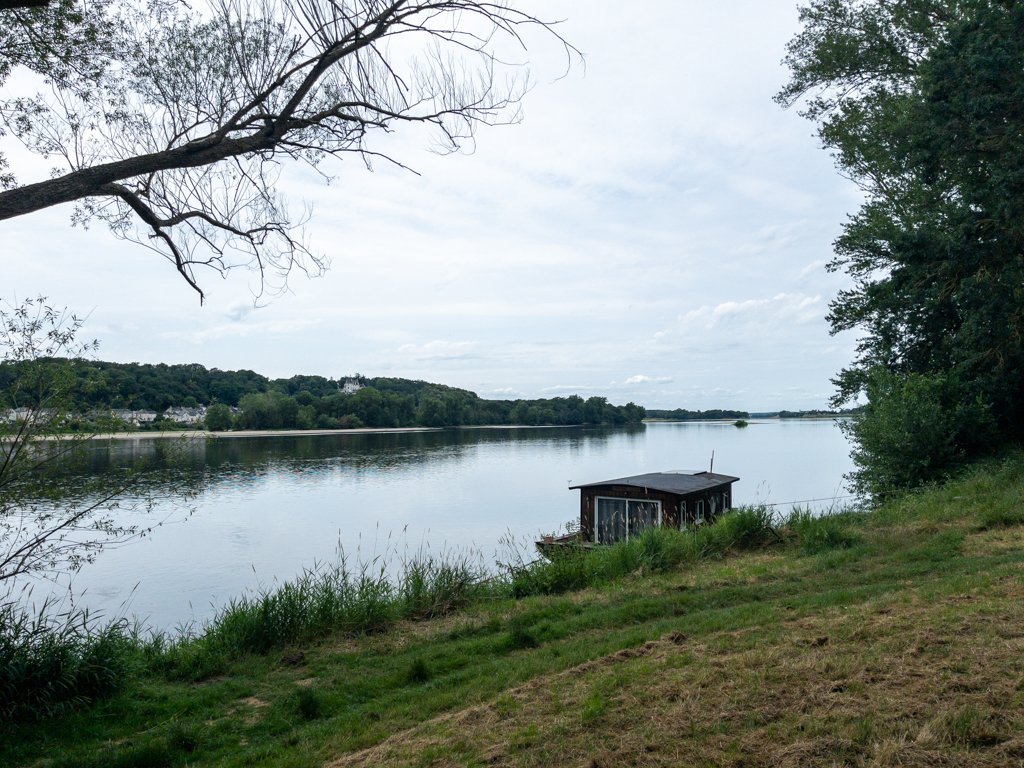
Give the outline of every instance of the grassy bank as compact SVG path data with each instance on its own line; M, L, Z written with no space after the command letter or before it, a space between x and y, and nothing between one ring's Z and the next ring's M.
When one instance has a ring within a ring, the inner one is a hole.
M60 766L336 765L878 765L1015 765L1024 760L1024 682L1019 663L1024 644L1024 459L1016 456L980 467L956 482L901 499L873 512L816 519L797 514L773 530L765 526L764 510L748 510L694 534L650 533L622 547L511 570L498 579L481 583L465 563L413 563L396 586L365 572L320 571L285 591L237 603L206 633L189 638L105 640L123 670L93 705L57 708L56 716L0 726L0 764Z

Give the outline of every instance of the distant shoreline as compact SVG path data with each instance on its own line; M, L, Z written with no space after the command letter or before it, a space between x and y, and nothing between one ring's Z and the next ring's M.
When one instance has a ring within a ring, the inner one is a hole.
M196 439L208 439L285 436L381 433L399 433L440 431L445 427L414 427L382 428L363 427L346 429L307 429L212 431L198 430L127 432L106 433L91 435L87 439L96 440L163 439L177 438Z
M201 430L123 432L97 434L83 437L90 440L137 440L160 439L210 439L287 436L315 436L357 434L417 433L442 431L449 429L479 430L516 429L549 429L587 426L582 424L572 425L541 425L498 424L494 425L457 425L442 427L365 427L342 429L303 429L211 431ZM642 424L655 423L713 423L731 426L735 419L655 419L643 419ZM778 417L751 417L750 423L781 421L835 420L843 415L830 416L811 416L782 419Z
M327 429L302 429L211 431L201 430L120 432L96 434L85 438L90 440L165 439L172 438L207 439L284 436L311 436L382 433L408 433L435 432L450 429L478 430L499 429L546 429L586 426L581 424L573 425L507 425L498 424L494 425L457 425L442 427L410 427L380 428L370 427Z

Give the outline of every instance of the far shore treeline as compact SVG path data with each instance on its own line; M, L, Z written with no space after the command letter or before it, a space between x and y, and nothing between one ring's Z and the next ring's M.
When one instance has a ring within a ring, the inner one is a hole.
M270 379L250 370L225 371L196 364L126 364L78 359L66 361L73 375L69 386L68 411L88 421L90 416L112 412L121 416L118 428L140 427L139 415L148 411L156 417L141 421L141 428L176 428L190 421L188 414L175 420L163 415L170 410L191 410L193 426L198 422L213 430L240 429L322 429L372 427L437 427L471 425L620 425L641 422L646 409L631 402L624 405L612 405L603 397L572 396L529 400L487 400L470 391L443 385L399 378L367 377L357 374L336 379L302 374L285 379ZM0 364L0 391L8 392L19 379L18 364Z
M694 411L681 408L669 410L658 410L646 409L647 418L663 420L681 421L736 419L746 419L751 416L747 411L712 409L704 411L698 410Z

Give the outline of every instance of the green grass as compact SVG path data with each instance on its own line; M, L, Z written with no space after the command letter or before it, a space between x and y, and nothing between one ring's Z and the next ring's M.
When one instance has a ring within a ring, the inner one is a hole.
M1024 527L1011 523L1024 495L1024 458L1015 456L978 467L959 480L893 501L879 510L814 517L797 510L778 523L763 509L744 509L709 526L681 532L650 531L621 546L565 554L549 562L508 568L501 578L481 581L471 568L457 562L411 562L406 580L391 584L377 572L320 569L281 590L234 603L205 631L190 637L148 639L117 633L117 679L78 701L43 704L0 726L0 764L13 766L248 765L313 766L375 745L400 732L378 763L487 765L496 749L508 765L569 762L613 743L632 744L649 764L741 764L745 751L783 748L832 749L825 757L786 753L771 759L780 764L918 764L908 750L953 750L960 765L995 750L1023 726L1024 694L1013 630L1024 587ZM979 674L1008 685L1005 707L988 696L971 688ZM465 727L434 717L481 707ZM630 762L626 755L604 755L598 763ZM921 694L922 680L940 688ZM888 695L873 699L884 682Z
M136 646L124 624L99 625L84 612L74 610L52 613L45 604L39 615L31 615L11 604L0 606L0 719L27 719L54 716L87 702L111 694L127 681L129 660L135 655Z

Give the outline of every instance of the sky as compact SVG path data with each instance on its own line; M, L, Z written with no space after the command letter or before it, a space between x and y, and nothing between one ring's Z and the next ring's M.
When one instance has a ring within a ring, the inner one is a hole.
M635 2L547 0L521 6L547 19L564 19L559 29L586 57L565 73L562 52L538 39L526 53L533 82L519 124L481 128L472 152L443 156L432 153L423 134L399 131L380 145L418 173L378 162L371 173L356 158L324 165L332 180L291 168L279 183L290 200L313 211L306 231L313 250L330 259L330 270L314 279L293 273L284 294L255 302L253 274L199 272L207 300L204 306L167 261L136 245L116 240L101 226L71 227L69 205L0 223L0 250L4 279L0 297L8 302L39 294L88 318L83 333L100 341L99 360L201 364L226 370L246 368L274 378L302 374L410 377L469 389L486 398L601 396L654 408L771 410L824 408L833 390L829 379L854 357L855 336L828 333L828 303L849 279L825 270L842 223L861 204L858 189L839 175L809 122L771 100L785 80L784 47L798 29L796 0L643 0ZM21 181L44 177L47 167L31 160Z

